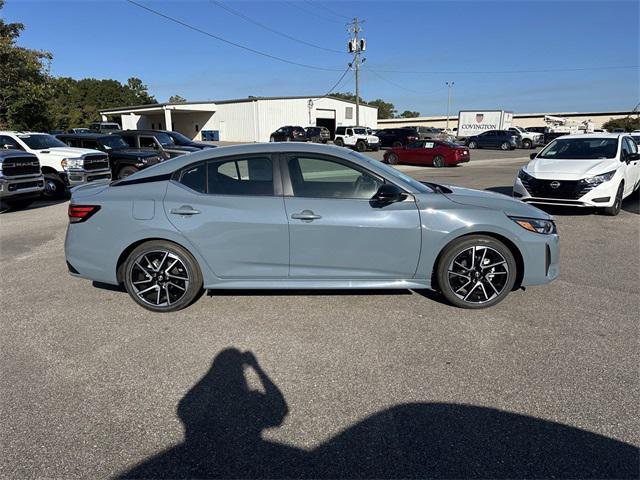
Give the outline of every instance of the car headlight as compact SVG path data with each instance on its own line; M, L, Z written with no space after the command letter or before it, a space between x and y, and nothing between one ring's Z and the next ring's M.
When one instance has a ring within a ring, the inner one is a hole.
M518 172L518 178L522 180L529 180L533 178L533 177L526 172L525 173L524 169L520 169Z
M64 170L75 169L82 169L84 165L83 163L83 159L81 158L66 158L61 161L61 165Z
M592 185L598 185L612 179L616 172L615 170L599 175L587 178L580 180L580 182L585 184Z
M557 233L556 224L551 220L547 220L531 218L515 217L508 217L513 221L525 229L535 233L546 234L553 234Z

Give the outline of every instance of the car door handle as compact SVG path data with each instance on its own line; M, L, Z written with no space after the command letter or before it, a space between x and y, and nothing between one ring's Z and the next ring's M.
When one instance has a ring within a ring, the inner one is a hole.
M309 210L303 210L303 211L299 213L295 213L291 215L291 218L308 222L310 222L314 220L322 218L320 215L316 215L313 211Z
M184 215L188 216L198 214L200 213L200 211L195 209L192 207L187 205L183 205L183 206L171 209L170 212L171 214L180 215Z

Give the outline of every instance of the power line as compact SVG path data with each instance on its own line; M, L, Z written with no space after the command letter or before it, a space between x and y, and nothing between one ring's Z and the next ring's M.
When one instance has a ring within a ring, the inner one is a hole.
M414 74L496 74L516 74L539 73L573 72L596 70L632 69L636 69L640 68L640 65L628 65L626 66L602 66L590 67L568 68L548 69L526 70L511 70L489 71L414 71L392 70L377 69L374 71L381 73ZM369 69L371 71L375 70Z
M321 97L315 98L316 100L324 98L330 96L331 93L340 85L347 74L351 69L351 68L350 64L335 84L328 90L326 94Z
M252 53L285 63L309 69L325 71L343 71L340 69L324 67L300 63L280 57L245 46L218 36L182 21L141 4L133 0L125 0L129 3L156 15L178 24L192 30L220 41Z
M381 75L376 71L371 69L367 67L369 66L363 68L364 71L374 74L375 76L397 88L413 93L422 94L422 92L405 87Z
M337 17L348 20L351 20L351 17L338 13L335 11L326 6L326 4L320 4L316 2L310 0L306 0L306 4L307 3L321 10L334 15Z
M347 52L332 49L320 46L294 37L274 29L245 15L242 13L216 0L210 0L210 2L232 14L241 18L257 26L280 36L311 47L329 52L341 54L345 54Z
M306 13L306 14L310 14L329 22L339 23L344 25L344 23L340 21L319 14L302 6L295 2L291 1L287 1L285 0L285 4L286 3Z

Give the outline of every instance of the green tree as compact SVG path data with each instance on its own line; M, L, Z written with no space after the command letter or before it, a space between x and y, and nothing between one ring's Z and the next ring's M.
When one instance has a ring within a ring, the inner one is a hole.
M373 106L378 108L378 119L387 119L394 118L396 113L395 107L392 103L386 102L381 99L374 99L376 100L369 101L367 105Z
M148 87L140 79L135 77L130 77L127 81L126 85L133 94L137 100L143 104L152 104L157 103L156 99L148 94Z
M16 43L25 26L20 23L7 23L0 17L0 128L27 130L25 129L47 130L52 127L53 121L46 107L47 101L50 96L50 83L49 66L52 56L49 52L28 49L18 46ZM4 0L0 0L0 11L4 5Z
M330 93L329 96L341 99L355 102L356 100L356 95L350 92L333 92L335 93ZM361 97L360 98L360 103L362 104L366 104L365 100Z
M406 110L400 114L399 117L400 118L415 118L420 116L420 112Z
M183 97L179 95L173 95L169 97L169 103L184 103L188 101Z
M640 116L637 115L633 116L628 116L624 118L612 119L608 121L603 124L603 128L604 128L610 131L617 128L621 128L628 132L640 129Z

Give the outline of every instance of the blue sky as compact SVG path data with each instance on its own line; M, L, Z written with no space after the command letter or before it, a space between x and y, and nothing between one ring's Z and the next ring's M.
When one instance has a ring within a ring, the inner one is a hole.
M460 109L501 108L520 112L629 110L640 101L639 69L596 70L537 73L461 73L639 65L639 1L626 1L406 1L228 1L222 3L259 22L294 37L335 50L345 50L348 37L343 16L365 19L363 35L368 43L362 75L361 94L365 99L381 98L394 103L399 111L410 109L427 116L446 113L447 97L445 81L454 81L452 113ZM159 101L166 101L171 94L178 94L190 100L219 99L253 96L324 94L338 79L342 72L305 69L246 52L168 21L121 0L89 0L65 1L7 0L2 15L8 21L21 21L27 26L19 44L32 48L45 49L53 53L52 74L75 77L112 78L124 81L133 75L142 79ZM142 4L221 37L287 59L326 68L345 69L350 55L323 51L277 36L233 15L208 0L190 1L137 0ZM350 73L338 90L354 92L354 79ZM422 71L459 73L415 74ZM380 70L376 75L366 69Z

